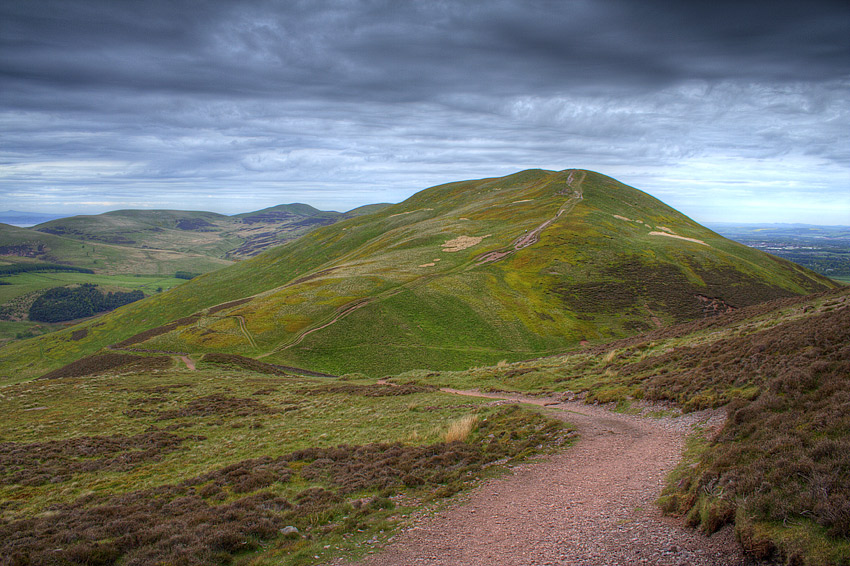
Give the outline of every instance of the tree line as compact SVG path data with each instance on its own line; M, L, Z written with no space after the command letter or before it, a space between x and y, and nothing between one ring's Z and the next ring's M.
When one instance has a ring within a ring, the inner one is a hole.
M30 264L28 263L15 263L17 264L5 265L0 266L0 275L11 275L19 273L32 272L57 271L66 271L90 274L95 272L90 269L59 264L43 263Z
M102 312L113 310L119 307L144 298L144 294L140 289L128 292L109 292L105 294L98 289L96 285L86 283L76 287L58 287L50 289L33 302L29 310L29 317L31 321L46 322L59 322L87 317Z

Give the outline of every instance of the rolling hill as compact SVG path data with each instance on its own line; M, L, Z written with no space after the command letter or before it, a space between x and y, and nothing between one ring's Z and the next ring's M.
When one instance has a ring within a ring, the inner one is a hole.
M0 224L0 259L8 263L22 262L27 263L59 263L93 270L98 273L107 275L122 274L171 275L180 270L203 272L214 270L233 263L227 260L216 258L189 251L179 251L167 249L144 249L93 241L81 242L75 239L4 224Z
M311 229L368 212L383 205L374 205L352 210L345 214L331 211L321 211L305 204L296 203L276 206L258 211L229 216L210 212L170 210L120 210L92 216L75 216L46 222L33 227L35 231L88 242L112 244L134 248L168 250L181 253L199 254L220 259L237 260L253 256L269 248L299 237Z
M74 332L60 333L5 348L4 381L30 378L106 347L175 352L224 352L336 374L357 372L375 376L417 368L445 370L553 354L582 343L614 339L778 298L835 288L836 283L794 264L725 239L650 196L601 174L580 170L551 171L531 170L504 177L453 183L423 190L402 203L314 230L299 239L110 314Z

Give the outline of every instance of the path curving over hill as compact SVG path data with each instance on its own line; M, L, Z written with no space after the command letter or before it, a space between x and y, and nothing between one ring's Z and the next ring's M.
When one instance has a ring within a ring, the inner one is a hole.
M663 516L654 504L663 486L664 478L680 459L686 434L701 418L713 426L721 422L718 413L693 414L678 418L650 419L612 413L602 408L573 402L552 404L556 400L513 396L509 399L540 405L549 405L555 415L579 427L580 441L561 453L518 466L509 477L487 481L473 491L467 501L434 516L424 517L395 537L388 547L356 564L367 566L414 566L593 565L730 566L747 564L729 528L711 537L684 528L679 521ZM498 398L506 396L447 390L452 393Z

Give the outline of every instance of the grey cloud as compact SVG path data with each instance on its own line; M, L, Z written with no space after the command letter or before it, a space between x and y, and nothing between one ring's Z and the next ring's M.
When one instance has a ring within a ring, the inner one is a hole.
M107 202L115 199L83 196L105 191L124 200L142 191L150 200L174 207L174 195L213 194L209 203L222 202L242 190L261 207L276 204L301 191L299 200L323 199L339 207L400 198L427 185L464 178L501 174L527 167L589 167L661 187L662 179L686 193L685 181L669 180L688 163L690 179L699 174L719 187L730 181L703 163L771 161L774 171L788 166L789 176L803 169L797 158L825 164L817 184L834 192L848 179L850 115L850 6L845 2L679 2L611 0L496 0L488 2L398 2L389 0L145 2L9 0L0 5L0 171L6 196L69 191L65 202Z
M475 92L484 89L503 94L608 88L646 88L686 79L756 78L760 80L823 80L850 73L850 8L844 3L778 3L628 2L624 0L441 3L437 2L245 2L120 3L91 1L85 2L11 1L4 16L1 71L7 80L43 82L75 88L100 88L295 98L321 96L332 98L412 101L427 99L440 92Z

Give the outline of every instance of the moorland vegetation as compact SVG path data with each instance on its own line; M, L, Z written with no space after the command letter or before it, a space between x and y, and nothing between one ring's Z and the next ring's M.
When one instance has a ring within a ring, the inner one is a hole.
M257 564L306 564L343 552L355 556L370 549L422 504L435 504L519 459L568 444L571 432L563 423L518 407L499 407L446 395L424 386L393 387L366 381L296 377L199 362L197 370L177 367L170 357L135 356L136 360L100 360L76 371L2 389L6 424L0 438L0 545L3 564L229 564L236 559Z
M568 445L572 431L537 411L444 394L439 387L554 395L657 416L724 407L730 416L721 430L698 434L660 502L665 510L710 533L731 523L745 549L754 556L809 566L850 564L850 427L848 403L850 291L797 265L730 242L639 191L591 171L527 171L502 178L456 183L428 189L402 203L317 228L293 242L59 332L7 345L0 363L0 396L6 417L0 440L0 557L11 564L281 563L302 564L374 548L415 510L456 493L517 459ZM205 233L212 221L199 217L173 229Z
M793 564L826 566L850 563L850 383L850 290L844 288L813 296L776 300L702 320L661 329L643 335L575 351L565 355L457 372L410 372L391 378L390 382L459 388L561 395L609 405L616 410L662 415L724 406L729 418L719 433L693 438L691 451L674 476L660 503L667 512L683 516L688 524L710 533L732 523L743 546L753 557Z

